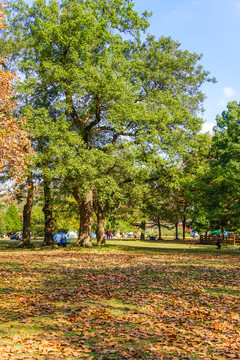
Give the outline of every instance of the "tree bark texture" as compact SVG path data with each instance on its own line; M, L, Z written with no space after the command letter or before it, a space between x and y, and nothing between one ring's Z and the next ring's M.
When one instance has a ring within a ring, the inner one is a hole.
M185 236L186 224L186 218L187 217L183 216L182 224L183 234L183 240L185 240Z
M159 240L163 239L162 238L161 227L161 223L162 222L158 221L158 228L159 236Z
M79 207L80 219L79 237L77 243L78 245L86 247L90 247L92 246L91 237L92 232L93 212L93 192L91 189L86 192L84 197L81 198L78 193L77 187L74 191L74 197L77 202Z
M31 219L31 215L33 203L33 181L32 174L29 174L27 179L28 183L27 200L23 210L23 232L22 241L21 239L20 245L25 246L27 246L26 247L30 245L30 231Z
M205 235L205 241L207 241L207 234L208 232L206 230Z
M52 245L53 243L54 230L53 219L52 203L51 194L51 185L49 180L48 179L44 179L44 187L43 185L44 191L44 205L43 210L45 218L45 226L44 233L45 233L43 245Z
M145 238L144 234L145 234L146 223L147 222L143 221L141 223L141 238L139 239L144 240Z
M221 227L221 236L223 242L224 240L224 228L221 224L220 229Z
M175 230L176 240L179 240L178 227L178 222L176 222L175 225Z
M97 244L100 245L105 245L105 227L106 211L98 211L97 216Z

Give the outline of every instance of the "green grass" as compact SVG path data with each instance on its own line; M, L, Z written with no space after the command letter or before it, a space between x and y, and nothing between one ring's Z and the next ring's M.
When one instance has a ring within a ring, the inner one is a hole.
M107 239L104 247L98 247L100 252L104 248L104 251L112 250L113 248L126 251L136 251L140 250L157 252L162 251L173 251L194 252L212 252L216 253L222 252L232 254L239 254L240 250L233 248L233 245L226 246L222 246L222 249L219 251L216 247L216 245L203 245L195 243L194 239L190 238L186 239L185 244L183 241L179 242L174 241L172 237L165 237L165 241L136 240L130 239ZM0 239L0 249L4 250L13 249L18 250L18 242L5 239ZM42 246L43 238L39 238L36 240L31 240L31 244L33 245L35 250L42 251ZM71 238L71 242L66 246L68 247L63 249L57 247L57 249L67 251L72 248L76 247L76 240ZM92 241L94 246L97 244L95 239ZM51 249L51 245L49 248Z

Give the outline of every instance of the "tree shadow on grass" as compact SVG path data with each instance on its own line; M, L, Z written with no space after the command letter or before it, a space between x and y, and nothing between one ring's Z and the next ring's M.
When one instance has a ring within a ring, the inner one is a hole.
M216 256L189 254L159 249L156 253L149 249L138 248L145 253L135 253L131 251L124 253L92 252L96 249L83 252L59 251L40 253L23 252L14 262L14 254L0 263L3 279L1 297L0 317L2 321L0 329L4 336L10 336L6 342L13 352L18 348L30 359L42 352L48 359L83 359L89 357L95 359L175 359L191 359L193 351L199 354L197 358L221 357L223 351L218 341L220 336L224 336L224 329L219 326L225 322L231 331L233 341L237 333L237 320L228 314L239 311L239 305L236 301L238 294L233 292L230 295L226 289L237 290L238 259L234 258L229 269L225 257L214 260ZM218 295L206 292L207 288L215 290ZM188 347L182 347L185 337L188 341ZM46 348L39 346L40 342L44 343ZM216 267L222 262L222 268ZM213 343L214 347L209 346L209 342Z
M214 254L215 256L229 255L240 256L240 251L232 248L233 247L223 247L220 251L215 245L196 245L180 243L181 244L172 242L171 244L167 244L159 241L157 245L150 241L143 241L141 246L135 245L129 245L118 243L120 244L109 244L109 243L104 246L107 249L115 249L117 248L124 251L128 252L132 252L155 253L164 254L169 253L175 254L179 253L179 254L183 253L198 254L205 254L209 253L210 255ZM146 242L147 246L143 246Z

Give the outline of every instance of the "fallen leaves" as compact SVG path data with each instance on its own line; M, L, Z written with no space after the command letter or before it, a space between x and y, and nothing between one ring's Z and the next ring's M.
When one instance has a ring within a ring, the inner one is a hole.
M0 349L3 359L50 359L145 359L150 360L157 359L239 359L240 347L240 327L239 276L239 256L228 257L223 255L216 258L208 254L143 254L135 253L130 256L124 252L116 254L113 250L106 253L92 249L83 251L62 251L2 252L0 270L2 278L0 297L0 316L2 323L0 330L3 334Z

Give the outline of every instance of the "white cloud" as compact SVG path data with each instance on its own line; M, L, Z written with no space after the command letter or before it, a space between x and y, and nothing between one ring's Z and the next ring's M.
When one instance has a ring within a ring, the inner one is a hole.
M211 135L213 132L213 128L216 124L213 122L205 122L204 124L203 122L201 133L204 133L209 132Z
M225 97L228 98L234 97L233 96L237 93L232 89L234 88L229 87L225 87L224 89L223 87L223 92Z
M222 97L218 102L218 107L223 109L224 108L227 106L228 102L234 100L234 98L238 97L238 93L231 87L224 87L223 89L222 87L223 95L222 93Z

